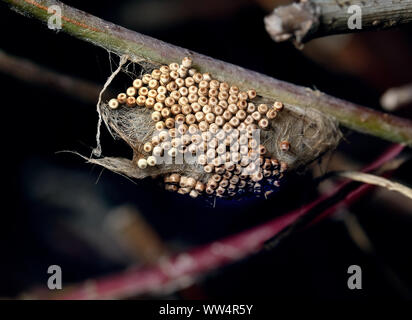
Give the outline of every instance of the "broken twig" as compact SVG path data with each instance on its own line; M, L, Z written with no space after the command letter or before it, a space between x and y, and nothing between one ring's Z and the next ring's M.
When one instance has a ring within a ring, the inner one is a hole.
M349 0L345 1L337 0L302 0L301 2L275 8L273 12L265 18L266 29L273 39L278 42L291 39L299 48L305 42L315 38L336 34L387 29L409 24L412 22L412 0Z

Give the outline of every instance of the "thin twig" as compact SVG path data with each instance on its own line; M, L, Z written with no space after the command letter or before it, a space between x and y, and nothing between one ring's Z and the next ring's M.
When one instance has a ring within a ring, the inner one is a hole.
M279 7L274 10L273 13L265 18L266 29L271 36L275 41L293 40L298 47L301 47L303 42L316 38L334 34L350 33L355 32L387 29L409 24L412 22L412 0L347 0L343 1L339 0L302 0L301 2ZM355 25L357 21L359 21L359 25ZM352 18L354 25L351 24Z
M356 215L349 211L342 208L342 219L347 229L349 235L354 243L364 252L368 254L375 254L375 250L374 245L361 225Z
M29 61L6 53L0 49L0 72L14 77L21 80L37 85L46 86L80 100L87 103L95 103L101 89L99 85L74 77L61 74Z
M386 114L345 101L329 96L318 91L284 82L267 76L184 49L123 28L76 9L70 7L58 1L52 0L2 0L11 5L13 9L27 15L32 16L46 23L50 16L47 11L48 6L57 5L62 9L63 30L70 34L79 38L93 43L119 55L128 55L133 62L147 61L157 64L179 61L185 56L192 56L196 68L203 72L210 72L219 80L235 84L244 89L253 87L262 96L287 103L287 107L295 107L302 108L311 107L319 110L335 118L343 125L351 129L376 136L387 140L404 144L412 145L412 121Z
M364 173L351 171L339 172L338 175L352 180L383 187L389 190L398 192L411 199L412 199L412 189L399 183L390 181L390 180L371 174Z
M210 271L239 260L261 249L264 243L271 238L293 224L299 219L321 203L327 201L342 190L348 183L344 182L337 186L329 193L323 195L310 203L261 225L235 235L177 255L167 259L152 268L128 270L119 274L110 275L99 279L91 280L63 291L62 293L44 296L28 294L29 298L51 299L98 299L121 298L149 294L165 294L188 286L201 276ZM327 217L338 208L349 205L374 187L370 185L362 185L318 216L317 221ZM398 155L404 148L400 145L395 145L363 170L368 171L375 170Z

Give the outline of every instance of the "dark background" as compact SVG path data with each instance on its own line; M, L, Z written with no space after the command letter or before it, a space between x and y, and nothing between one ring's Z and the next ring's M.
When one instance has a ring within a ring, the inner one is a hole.
M270 199L247 199L240 201L217 201L216 206L207 201L190 199L165 192L156 180L132 181L87 163L73 154L56 152L69 149L89 156L94 146L97 116L94 104L86 103L43 86L32 85L0 72L2 100L1 107L2 168L0 286L0 297L15 297L36 287L46 286L48 265L61 265L65 285L122 270L136 261L129 256L116 254L116 247L103 224L111 209L126 204L134 206L159 235L170 251L179 251L244 230L302 205L317 195L317 186L310 171L290 175L283 188ZM263 18L268 12L262 1L130 1L65 1L65 3L120 25L174 44L281 79L320 90L336 96L374 108L379 108L379 96L389 87L412 81L410 71L412 50L411 29L355 36L365 52L378 58L372 62L366 53L345 49L324 63L314 61L309 53L299 51L290 44L275 44L264 30ZM406 297L412 288L412 255L411 250L412 202L402 197L392 198L386 193L373 192L365 197L349 210L358 218L375 247L378 260L366 254L351 240L340 214L303 231L292 234L276 247L209 274L198 285L166 297L191 298L286 297L363 299L381 297ZM103 85L110 73L110 58L107 52L63 33L49 30L45 25L9 10L4 3L0 3L1 49L10 54L25 58L63 74L71 75ZM336 154L341 154L360 167L378 156L390 144L371 137L345 131L345 137L337 151L315 165L323 172L329 171ZM347 268L352 264L361 265L364 277L363 290L353 291L347 289ZM131 155L127 147L103 132L103 154L108 155ZM394 173L394 179L411 185L409 161ZM410 117L410 107L397 112L404 117ZM118 58L112 55L111 59L118 63Z

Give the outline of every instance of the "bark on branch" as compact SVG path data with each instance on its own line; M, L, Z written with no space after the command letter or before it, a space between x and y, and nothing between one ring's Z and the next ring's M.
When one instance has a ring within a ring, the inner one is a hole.
M218 80L225 81L238 85L241 89L254 88L261 95L275 100L279 100L288 105L300 108L312 107L335 118L343 125L351 129L376 136L387 140L412 146L412 121L386 114L345 101L310 89L285 82L221 61L190 51L126 29L54 0L2 0L10 4L13 9L23 14L31 16L45 22L51 17L47 9L54 4L60 6L62 12L63 30L68 33L78 38L92 43L120 55L128 55L132 62L147 61L157 64L166 64L180 60L185 56L191 56L195 63L195 67L202 72L211 72Z
M303 0L299 3L294 3L290 5L278 7L270 15L265 18L266 29L273 39L278 42L290 39L294 41L297 46L301 47L303 42L319 37L335 34L348 33L372 30L379 30L391 28L412 23L412 0ZM350 27L350 17L357 13L360 7L360 15L361 29ZM354 5L359 7L354 9Z

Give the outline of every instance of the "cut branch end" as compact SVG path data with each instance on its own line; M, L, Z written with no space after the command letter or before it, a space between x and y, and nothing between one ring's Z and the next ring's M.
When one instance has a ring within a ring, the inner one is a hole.
M281 6L277 8L269 15L264 19L265 25L267 31L274 41L279 42L291 39L297 48L303 48L303 41L313 32L319 27L319 17L320 13L318 7L309 1L304 1L299 3L294 3L287 6Z

